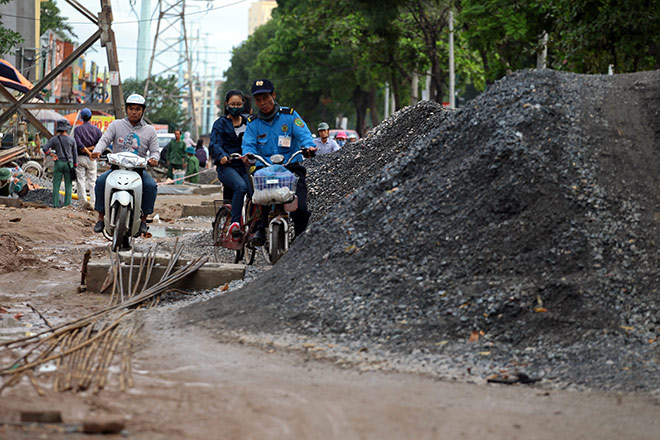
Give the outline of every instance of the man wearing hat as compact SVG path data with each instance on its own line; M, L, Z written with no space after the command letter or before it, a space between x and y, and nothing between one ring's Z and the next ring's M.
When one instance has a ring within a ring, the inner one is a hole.
M67 134L71 126L67 120L58 120L56 126L57 135L51 138L46 145L42 148L45 154L53 157L54 162L52 199L53 207L59 207L60 197L59 191L62 179L64 177L65 187L65 198L63 207L71 204L72 186L72 173L74 176L78 161L78 151L76 141Z
M314 143L317 149L317 154L326 154L334 152L339 150L340 146L333 139L329 139L329 125L325 122L321 122L318 126L318 137L314 139Z
M10 187L12 175L10 168L0 168L0 196L4 196L6 197L10 195Z
M268 160L273 154L280 154L284 156L284 164L295 153L300 150L312 152L316 151L311 134L305 123L293 108L282 107L275 101L276 95L272 82L266 79L255 80L251 89L258 111L248 117L248 121L242 143L242 152L244 156L248 154L257 154ZM298 182L296 192L298 199L298 209L292 213L296 235L302 233L307 226L310 214L307 208L307 190L305 178L306 170L300 163L303 157L298 156L286 168L298 176ZM267 215L267 209L262 209L262 216L253 239L253 244L260 247L265 241L265 231Z
M73 136L76 142L78 149L78 167L76 167L78 199L85 207L91 209L95 202L95 195L94 188L97 177L97 161L91 158L92 153L94 148L103 135L102 131L90 122L93 113L87 108L83 108L80 113L80 117L84 121L82 125L74 128ZM91 201L87 202L87 190Z
M192 183L199 183L199 176L200 166L199 161L195 154L196 152L195 147L189 146L184 150L187 156L185 177L186 175L186 181ZM187 177L191 175L193 177Z

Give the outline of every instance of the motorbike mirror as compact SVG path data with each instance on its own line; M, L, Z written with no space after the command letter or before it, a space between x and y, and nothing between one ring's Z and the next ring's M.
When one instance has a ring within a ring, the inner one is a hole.
M273 164L279 164L283 163L284 159L284 156L280 154L276 154L271 156L270 155L270 159Z

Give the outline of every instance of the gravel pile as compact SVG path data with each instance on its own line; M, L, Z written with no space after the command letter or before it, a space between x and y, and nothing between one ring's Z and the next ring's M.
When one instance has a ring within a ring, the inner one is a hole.
M52 180L42 177L29 176L31 182L36 185L41 186L42 188L31 190L23 197L21 197L21 201L41 204L49 206L52 206L52 186L53 188ZM75 207L81 207L81 204L76 200L72 198L72 205ZM60 206L62 206L64 202L64 196L60 194ZM76 184L74 181L72 188L73 193L77 192ZM62 191L64 190L64 186L62 185Z
M659 192L660 71L616 76L585 76L542 70L515 73L491 86L488 91L458 111L446 111L428 102L404 109L380 125L372 136L337 154L316 158L309 165L310 205L315 211L313 223L275 267L241 289L185 309L182 319L220 329L234 329L257 333L302 336L423 366L426 371L443 375L448 365L482 378L502 369L519 370L548 384L649 391L660 389L660 332L658 251Z

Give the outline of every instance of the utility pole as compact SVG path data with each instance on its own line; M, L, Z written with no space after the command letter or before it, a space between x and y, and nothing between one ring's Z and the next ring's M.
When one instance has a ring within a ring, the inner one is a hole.
M177 83L179 94L178 98L180 102L187 101L188 117L191 122L193 137L198 138L198 128L194 102L194 91L192 73L192 65L185 22L186 0L158 0L159 15L152 50L147 78L145 82L144 95L148 94L151 83L151 78L159 76L163 74L176 72L178 78ZM179 32L179 37L173 42L168 42L164 34L172 29ZM173 50L178 52L178 60L173 64L168 64L164 61ZM158 65L163 69L154 74L154 64ZM188 91L184 93L184 88L187 84ZM184 76L187 71L187 80Z
M114 32L111 28L111 24L113 20L111 5L109 0L101 0L101 12L99 15L99 26L101 30L101 45L106 48L107 60L111 78L115 78L111 83L111 91L112 101L117 119L122 119L126 117L122 87L119 72L119 65L117 53L116 42Z
M151 0L141 0L140 22L138 28L138 42L136 62L137 66L136 71L136 76L138 81L145 80L148 74L149 61L148 52L150 37L151 21Z
M216 67L214 64L211 69L212 71L211 75L210 86L209 105L207 109L208 130L207 133L211 132L213 125L215 121L215 92L216 94L215 85L215 71Z
M547 54L548 34L544 30L539 40L540 45L541 49L537 54L537 69L545 69L547 66Z
M454 27L453 12L450 8L449 13L449 104L450 108L455 109L455 77L454 54Z

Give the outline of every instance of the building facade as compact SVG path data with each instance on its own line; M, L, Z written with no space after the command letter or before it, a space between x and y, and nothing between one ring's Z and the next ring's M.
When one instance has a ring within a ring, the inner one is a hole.
M251 4L248 14L248 36L252 34L256 28L270 20L273 9L277 6L277 2L273 0L258 0Z
M2 18L2 25L6 28L19 33L25 40L21 43L9 53L1 57L13 65L29 80L33 82L40 77L39 67L41 54L39 45L40 17L40 8L41 0L13 0L6 4L0 4L0 15Z

